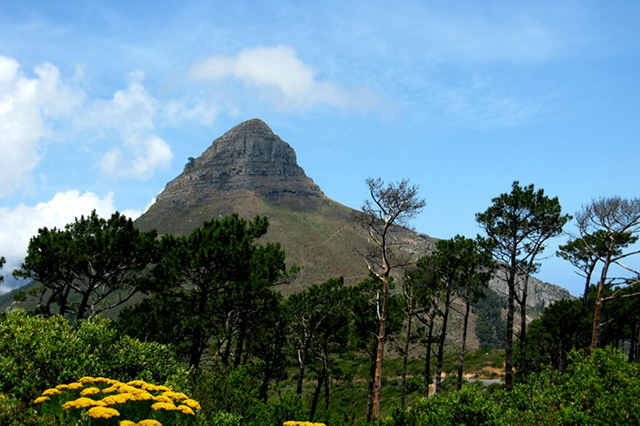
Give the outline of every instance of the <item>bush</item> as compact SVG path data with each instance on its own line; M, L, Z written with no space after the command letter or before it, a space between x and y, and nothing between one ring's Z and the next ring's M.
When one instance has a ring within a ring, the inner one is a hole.
M183 390L189 377L189 371L174 360L168 346L152 343L146 343L127 337L119 337L108 321L97 318L90 322L82 322L77 331L73 329L64 318L57 316L47 318L37 315L30 315L18 309L0 317L0 392L13 395L23 402L31 401L44 389L53 387L60 383L67 383L84 376L106 376L122 381L141 379L162 384L172 384Z
M98 425L107 426L144 424L171 425L175 426L195 424L197 413L201 408L200 404L183 393L175 392L167 386L151 384L141 380L137 380L126 383L102 377L83 377L76 382L58 385L54 388L47 389L34 402L47 421L53 423L59 422L66 425Z
M454 426L461 425L490 426L499 424L496 405L489 400L485 392L476 385L470 384L464 386L460 391L445 395L439 395L421 400L407 409L395 408L392 412L383 422L384 426Z

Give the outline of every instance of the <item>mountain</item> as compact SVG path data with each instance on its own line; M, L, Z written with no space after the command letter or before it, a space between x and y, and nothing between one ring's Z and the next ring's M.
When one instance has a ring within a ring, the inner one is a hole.
M168 183L149 210L134 222L142 231L154 228L160 233L187 234L204 221L236 213L249 221L259 215L268 217L270 225L265 241L281 243L285 251L288 264L295 263L303 268L294 285L282 289L285 293L310 284L323 282L332 277L343 276L347 283L356 283L367 277L368 273L362 258L357 254L356 248L363 250L367 244L367 237L359 224L353 220L353 210L327 197L298 164L294 149L279 137L260 119L252 119L236 126L219 138L197 158L190 158L180 175ZM396 226L393 236L403 242L403 249L415 257L426 253L433 244L431 237Z
M362 251L367 246L367 236L352 216L353 210L327 197L297 163L295 151L289 144L273 133L269 126L259 119L252 119L236 126L219 138L197 158L190 158L182 173L168 184L148 211L134 222L143 230L155 228L161 233L186 234L206 220L236 213L249 220L258 215L269 217L270 227L264 240L281 243L286 253L288 262L304 267L298 279L291 287L282 289L286 293L309 284L323 282L332 277L343 276L347 283L356 283L367 277L368 273L362 258L357 254L356 248ZM570 297L569 293L560 287L532 278L529 283L530 293L528 301L538 312L555 300ZM400 227L394 227L393 235L408 254L416 257L428 253L436 240L424 234ZM494 278L490 287L499 294L506 294L505 282Z

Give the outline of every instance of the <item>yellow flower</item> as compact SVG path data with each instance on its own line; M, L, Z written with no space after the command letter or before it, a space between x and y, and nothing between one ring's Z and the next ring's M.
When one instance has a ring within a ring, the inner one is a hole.
M173 390L169 387L162 385L156 385L154 390L157 391L170 391Z
M157 402L150 407L157 412L159 410L174 411L178 409L175 405L171 403Z
M118 388L118 392L121 393L127 393L136 394L144 391L138 388L128 385L123 385Z
M93 383L95 380L95 378L89 376L85 376L78 380L81 383Z
M182 402L182 403L187 406L193 409L201 410L201 408L200 404L196 401L192 399L187 399Z
M69 389L69 385L65 384L59 384L61 385L57 385L55 388L61 391L63 390L67 390Z
M130 386L134 386L136 387L143 388L148 385L147 383L141 380L135 380L125 383Z
M83 384L78 382L74 382L67 385L68 387L68 389L73 390L79 389L83 387Z
M171 403L173 403L173 400L170 398L164 395L160 395L155 397L154 396L154 400L158 402Z
M120 414L118 411L112 408L102 407L93 407L88 410L87 414L93 418L99 418L110 419L108 418L119 416Z
M137 426L162 426L162 425L159 421L152 419L146 419L148 420L143 420L137 423Z
M184 414L193 415L195 415L194 411L189 407L185 405L180 405L176 408Z
M56 389L46 389L42 394L42 396L52 396L59 395L61 394L60 390Z
M118 387L114 386L110 386L110 387L105 388L101 391L104 393L112 393L118 391Z
M78 409L97 406L105 406L106 404L101 401L96 401L92 399L84 397L81 397L76 400L67 402L61 406L65 409L74 408Z
M50 398L46 396L43 396L36 398L34 401L35 404L39 404L50 400Z
M130 400L132 400L134 396L130 394L118 394L116 395L111 395L106 397L101 400L103 402L107 405L123 404Z
M126 420L122 420L124 421L120 421L119 426L136 426L136 423L132 421Z
M100 389L97 387L90 387L81 391L80 395L83 396L88 396L95 395L99 393L100 393Z
M147 401L154 400L154 396L148 392L146 391L143 391L133 394L132 401Z
M188 396L183 393L180 393L171 391L167 391L162 393L162 395L166 396L176 401L180 401L188 399Z

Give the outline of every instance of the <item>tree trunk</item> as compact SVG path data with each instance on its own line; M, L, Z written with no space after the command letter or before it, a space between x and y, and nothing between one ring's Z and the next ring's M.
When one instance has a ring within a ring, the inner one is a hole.
M382 369L384 353L384 344L386 327L388 304L388 271L385 267L385 274L383 277L383 284L382 307L380 315L380 321L378 339L376 359L375 373L373 393L373 414L379 422L380 416L380 399L382 375Z
M310 344L311 339L310 335L305 337L305 341L303 346L302 353L298 355L299 367L298 379L297 383L296 392L299 396L302 394L303 381L305 368L306 368L306 362L308 355L308 351Z
M444 348L446 336L446 332L449 312L450 306L450 301L451 291L450 286L447 288L445 300L445 310L443 316L441 333L440 334L440 338L437 357L437 367L435 379L435 392L436 394L440 393L440 389L442 380L442 372L443 360Z
M600 335L601 311L603 300L603 294L609 265L611 261L611 255L609 252L606 257L599 282L597 292L593 323L592 336L590 348L590 353L593 354L600 343Z
M529 275L527 272L524 277L522 296L520 303L521 316L520 337L520 372L524 377L527 373L526 343L526 331L527 327L526 312L526 306L528 290L528 285Z
M67 285L65 288L61 297L60 304L60 308L59 313L63 318L66 313L67 307L67 302L71 287Z
M328 371L328 358L326 344L323 350L323 368L325 372L324 388L325 392L325 413L328 412L329 408L330 386L330 379Z
M515 259L512 259L512 265L508 274L508 278L507 282L508 288L508 299L507 320L506 329L507 333L505 341L505 387L507 390L511 390L513 386L513 336L514 314L515 292Z
M590 284L591 278L592 273L595 266L595 261L593 265L587 272L585 282L585 286L582 298L581 308L578 321L578 325L575 336L574 341L574 347L577 348L579 347L582 335L584 331L584 320L586 313L586 308L588 292Z
M402 384L401 387L401 400L400 404L402 408L405 406L406 387L407 365L408 359L409 345L411 337L411 331L413 312L413 283L412 281L410 289L409 303L408 320L406 338L404 349L403 360Z
M208 289L201 287L200 296L196 313L196 324L194 324L190 352L190 365L197 371L199 367L202 351L203 329L202 323L204 319L208 297Z
M85 318L84 317L84 316L87 309L89 299L91 294L93 290L93 286L89 284L88 284L85 292L81 293L82 294L82 298L77 312L76 321L76 326L78 325L77 322Z
M240 365L243 353L244 345L244 341L246 336L247 324L247 313L248 307L243 305L240 314L238 335L238 339L236 343L236 351L234 359L234 367Z
M377 353L376 349L376 345L371 351L370 368L370 374L369 385L367 406L366 413L366 417L367 423L371 422L373 411L373 406L374 392L373 392L375 377L375 372ZM377 340L375 344L377 345Z
M259 399L266 403L268 399L268 390L270 381L273 374L273 365L274 363L270 356L265 361L265 365L263 379L262 383L260 387L259 395Z
M466 303L466 309L464 319L462 341L460 355L458 373L457 390L460 390L462 386L462 380L464 364L465 352L466 340L467 336L468 320L470 312L470 303L468 300Z
M326 378L326 370L323 368L318 378L318 380L314 394L309 416L309 422L313 422L315 414L320 393L322 389L323 383Z

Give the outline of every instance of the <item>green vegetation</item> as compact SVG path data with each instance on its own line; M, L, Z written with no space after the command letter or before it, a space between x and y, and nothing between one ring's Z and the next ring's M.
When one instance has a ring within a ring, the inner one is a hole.
M19 273L42 281L44 292L20 296L40 301L35 313L17 309L0 316L0 425L100 425L165 424L252 426L314 421L330 425L358 425L369 421L378 397L382 425L494 425L639 424L637 393L640 388L640 312L632 278L621 288L590 286L584 300L562 300L552 305L520 335L515 348L515 381L502 389L505 355L500 340L506 329L501 314L505 303L489 303L497 296L485 288L494 266L489 254L498 242L460 237L440 241L429 255L423 257L400 279L373 273L358 285L346 286L343 278L332 278L284 298L277 289L297 272L297 267L286 268L284 252L278 243L262 243L270 222L261 216L250 222L235 215L207 221L184 237L135 232L129 221L116 214L108 222L94 215L59 230L40 230ZM120 411L108 405L88 408L128 385L146 393L146 402L119 397ZM465 339L471 307L476 313L481 350L467 351ZM140 302L122 310L114 322L97 314L110 312L131 294L146 295ZM516 263L518 282L523 284L534 267L532 254ZM607 349L587 350L591 342L588 326L598 316L598 342ZM452 337L447 323L454 318L462 324L460 335ZM386 351L381 376L380 333L383 329ZM491 387L472 380L476 378L497 379ZM87 382L89 387L71 389L67 385ZM172 391L186 396L177 399L163 393ZM545 240L529 235L530 244ZM379 378L379 396L373 391ZM556 207L548 221L555 222ZM557 222L548 232L557 232Z
M640 387L640 369L636 363L627 363L622 353L614 349L598 349L592 356L574 351L569 358L566 374L549 367L537 374L533 374L521 383L516 383L511 391L483 389L477 384L466 385L461 391L421 400L406 410L396 408L383 422L384 426L451 425L516 425L520 426L555 425L637 425L640 421L640 400L636 397Z

